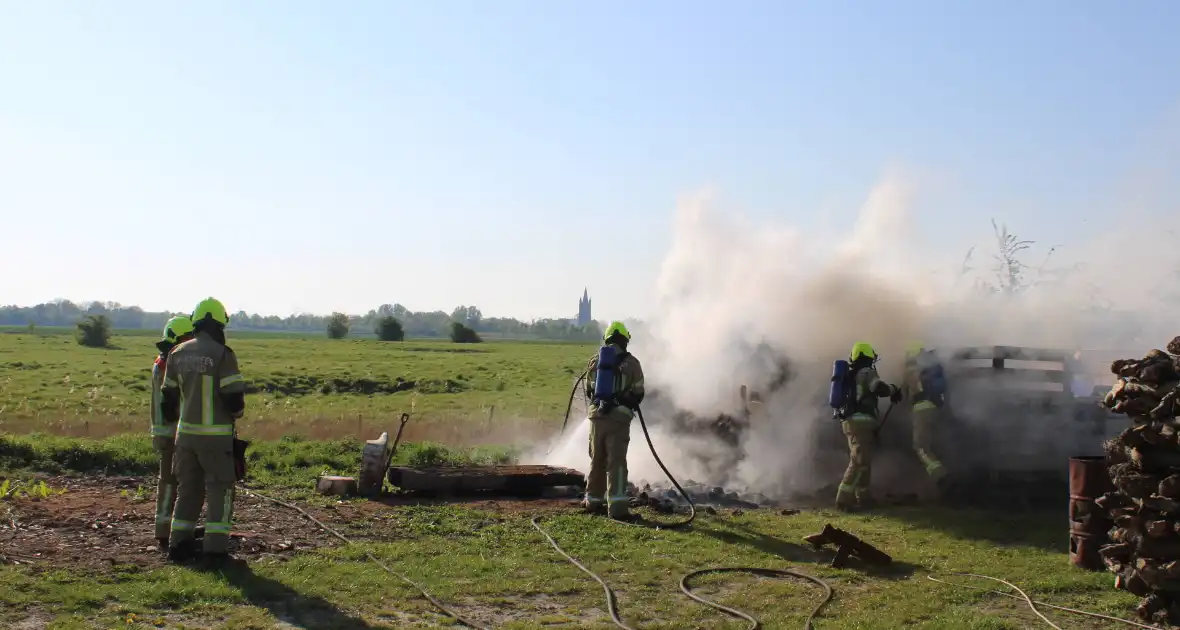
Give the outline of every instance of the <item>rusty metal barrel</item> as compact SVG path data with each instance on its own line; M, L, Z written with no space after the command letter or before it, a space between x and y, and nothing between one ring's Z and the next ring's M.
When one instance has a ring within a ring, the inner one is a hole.
M1095 499L1115 489L1110 477L1104 456L1076 456L1069 459L1069 509L1070 531L1069 553L1071 564L1089 570L1098 571L1106 569L1098 549L1109 542L1108 532L1114 524L1108 514L1095 503Z

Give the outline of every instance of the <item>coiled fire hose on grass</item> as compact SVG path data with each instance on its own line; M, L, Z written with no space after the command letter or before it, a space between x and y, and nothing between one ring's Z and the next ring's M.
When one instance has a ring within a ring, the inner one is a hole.
M685 595L705 605L750 622L749 630L758 630L762 626L757 619L742 611L724 606L701 597L692 592L689 583L693 577L710 573L732 573L741 572L770 577L788 576L809 580L824 589L825 597L813 610L804 628L810 630L814 619L825 605L831 601L833 594L831 587L821 579L795 571L747 567L720 567L694 571L683 576L680 581L680 588ZM1050 621L1038 610L1038 606L1069 613L1150 630L1159 630L1159 627L1125 619L1033 600L1028 594L1011 582L990 576L967 573L950 573L946 575L985 579L1001 583L1018 592L1020 596L1000 591L962 584L957 584L928 575L926 579L954 587L979 590L1026 602L1031 610L1051 627L1060 630L1059 626ZM562 556L600 583L603 587L612 619L617 626L625 630L635 630L625 624L618 615L617 600L613 591L604 580L561 549L554 539L538 525L539 516L532 519L532 524ZM424 587L391 568L370 552L365 551L365 556L376 565L415 588L437 609L463 625L478 630L490 630L465 618L448 608L428 592ZM243 487L245 494L269 501L297 512L323 530L349 545L355 544L346 537L316 518L299 506Z
M821 579L791 570L754 567L717 567L693 571L683 576L680 581L680 589L687 596L695 601L729 615L749 621L751 630L759 630L762 626L756 618L744 612L707 599L695 594L688 585L693 577L712 573L746 573L768 577L794 577L811 581L825 590L825 597L813 610L806 620L805 629L811 630L814 619L826 604L831 601L833 594L831 587ZM561 548L554 538L540 526L541 515L531 518L531 524L550 544L558 553L596 581L603 587L608 612L614 624L622 630L636 630L624 622L619 615L616 594L603 579ZM614 521L624 525L660 529L680 529L688 526L696 517L695 504L661 460L654 446L641 409L637 407L636 412L650 452L664 473L687 503L690 511L687 519L668 524L658 523L633 523L622 521ZM562 427L563 434L578 386L585 376L585 371L575 383Z
M679 585L682 592L693 600L727 614L748 621L750 630L759 630L762 626L756 618L740 610L728 607L695 594L689 585L693 578L707 574L732 573L745 573L766 577L792 577L810 581L824 590L824 597L811 612L805 622L804 630L812 630L814 620L835 595L831 586L822 579L792 570L755 567L716 567L693 571L682 576ZM928 580L958 588L968 588L1023 601L1045 623L1056 630L1062 630L1038 610L1038 606L1069 613L1150 630L1159 630L1159 626L1149 625L1134 621L1034 600L1024 591L1011 582L991 576L968 573L948 573L957 576L991 580L1005 585L1016 591L1019 595L969 585L957 584L928 575ZM594 579L603 587L609 613L614 624L623 630L636 630L622 620L618 612L617 597L605 580L563 550L553 537L540 526L541 515L531 518L531 524L551 545L559 554ZM695 505L659 457L653 444L641 410L636 409L647 444L658 465L688 504L691 511L687 519L667 524L640 524L614 521L626 525L659 529L678 529L688 526L696 517ZM437 609L464 626L478 630L491 630L467 619L445 606L418 583L391 568L366 549L364 555L380 568L415 588ZM353 542L297 505L243 487L245 494L294 510L326 532L350 546ZM584 371L576 381L571 392L562 429L563 434L568 421L578 386L586 375Z

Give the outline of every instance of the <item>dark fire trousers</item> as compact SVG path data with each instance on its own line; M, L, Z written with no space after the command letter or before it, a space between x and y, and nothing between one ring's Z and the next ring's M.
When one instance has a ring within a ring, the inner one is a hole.
M231 439L218 436L194 439L184 444L177 444L175 452L175 472L178 484L176 502L171 527L170 546L175 547L180 543L193 538L193 532L203 504L207 499L204 542L201 550L206 553L227 553L233 513L235 473Z
M631 421L629 417L616 412L606 414L603 418L591 418L590 445L591 466L587 479L586 496L588 504L600 504L605 498L609 514L614 517L626 517L629 513L629 498L627 494L627 453L629 445Z

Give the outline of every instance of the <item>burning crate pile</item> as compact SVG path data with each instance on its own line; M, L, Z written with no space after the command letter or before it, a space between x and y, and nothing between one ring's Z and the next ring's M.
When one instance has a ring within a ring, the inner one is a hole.
M1111 411L1128 416L1133 424L1118 437L1106 443L1106 464L1116 491L1106 493L1094 502L1113 519L1114 527L1109 532L1109 543L1101 548L1100 553L1107 568L1116 574L1116 587L1144 597L1137 611L1141 619L1180 624L1180 440L1180 407L1176 403L1180 386L1180 336L1167 344L1167 352L1153 350L1141 359L1123 359L1112 362L1111 370L1118 378L1102 403Z

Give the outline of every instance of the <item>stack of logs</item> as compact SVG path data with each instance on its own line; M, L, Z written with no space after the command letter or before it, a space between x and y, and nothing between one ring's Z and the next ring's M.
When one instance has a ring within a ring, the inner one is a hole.
M1112 362L1111 371L1119 378L1102 402L1111 412L1128 415L1132 425L1119 436L1105 443L1108 471L1116 489L1099 498L1094 502L1109 515L1115 525L1109 532L1110 543L1099 550L1108 569L1117 575L1115 585L1143 598L1137 610L1140 619L1180 624L1180 440L1180 406L1176 402L1180 385L1180 336L1167 344L1167 352L1153 350L1141 359L1123 359Z

